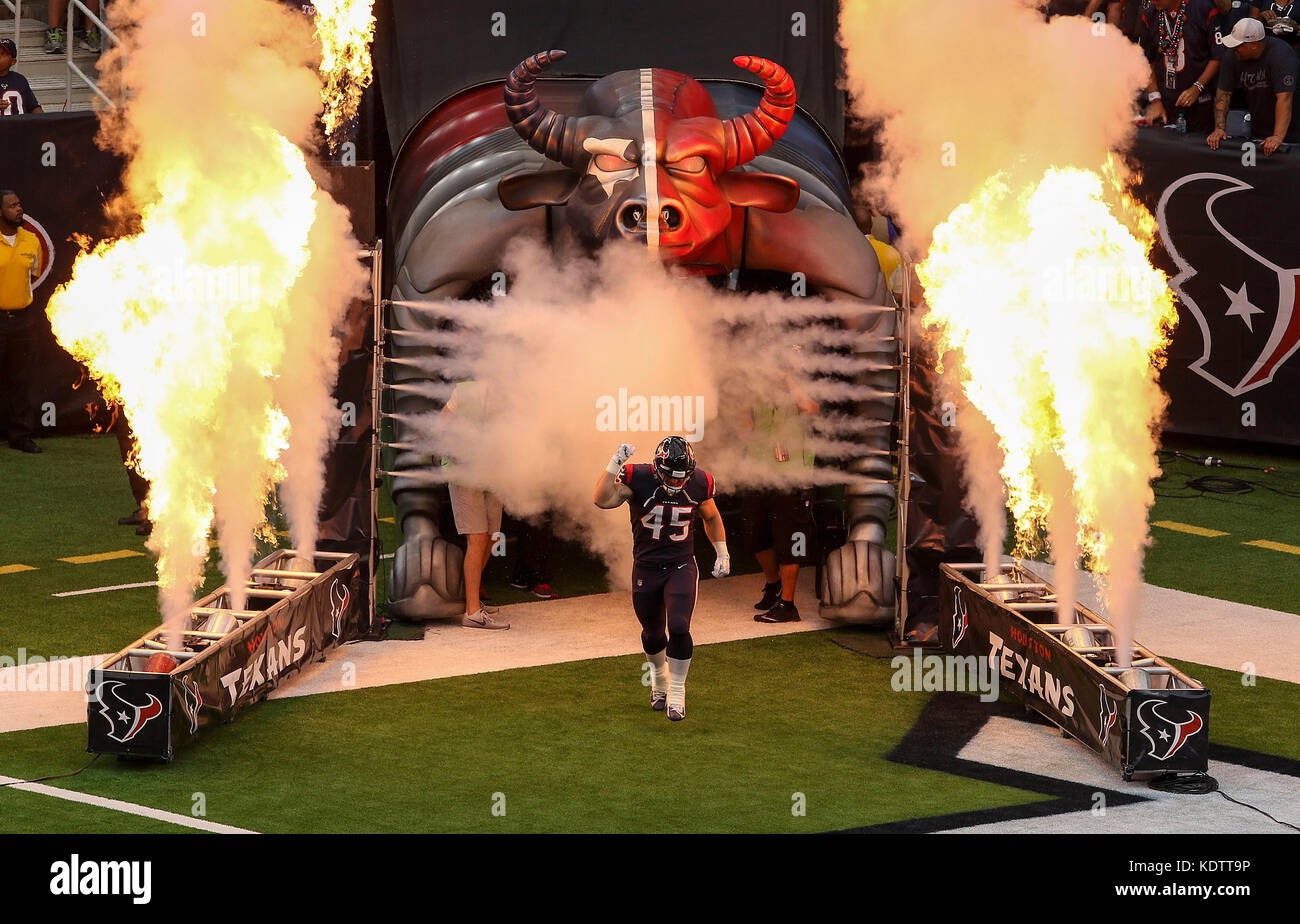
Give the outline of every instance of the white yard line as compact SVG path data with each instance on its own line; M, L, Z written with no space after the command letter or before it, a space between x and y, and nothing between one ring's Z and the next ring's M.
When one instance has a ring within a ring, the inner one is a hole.
M132 589L157 586L157 581L151 581L98 587L80 590L60 592L51 595L55 597L67 597L106 592L124 589Z
M124 801L97 796L36 783L22 783L11 777L0 776L0 784L16 783L8 788L37 794L148 818L212 833L233 834L255 834L259 832L221 824Z

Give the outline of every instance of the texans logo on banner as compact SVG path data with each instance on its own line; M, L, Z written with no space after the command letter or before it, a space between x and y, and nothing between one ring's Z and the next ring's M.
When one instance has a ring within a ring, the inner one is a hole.
M1108 741L1110 732L1116 723L1118 715L1118 711L1115 705L1106 692L1105 688L1099 684L1100 696L1100 719L1099 723L1100 735L1100 743L1104 746Z
M101 714L109 724L108 737L121 743L127 743L136 737L150 721L163 713L163 704L154 694L146 694L149 700L143 704L132 703L121 696L119 691L127 685L120 681L104 681L91 694L92 700L99 703Z
M190 719L190 734L197 732L199 720L199 711L204 702L196 680L185 676L180 682L184 692L184 703Z
M350 601L350 591L347 585L336 579L331 586L330 594L331 608L331 614L333 621L333 637L340 637L342 617L347 608Z
M952 616L952 646L955 647L965 635L969 625L967 609L960 587L954 587L954 608Z
M23 227L34 234L37 238L41 249L41 257L42 273L31 282L33 291L39 287L50 274L53 265L55 250L50 235L41 223L28 214L24 214Z
M1224 203L1225 198L1256 189L1242 180L1219 173L1198 173L1185 176L1165 189L1156 212L1162 240L1179 271L1169 284L1199 325L1203 343L1203 353L1188 368L1235 398L1267 384L1300 347L1300 267L1280 265L1244 243L1228 224L1224 212L1240 217L1242 209L1266 207L1248 196ZM1287 262L1300 262L1300 256L1291 253ZM1169 229L1177 228L1177 240Z
M1150 699L1141 703L1137 710L1137 718L1140 725L1139 731L1151 746L1150 756L1161 761L1168 761L1194 736L1204 727L1204 722L1199 714L1170 704L1159 699ZM1187 717L1181 721L1175 721L1165 715L1164 709L1171 709Z

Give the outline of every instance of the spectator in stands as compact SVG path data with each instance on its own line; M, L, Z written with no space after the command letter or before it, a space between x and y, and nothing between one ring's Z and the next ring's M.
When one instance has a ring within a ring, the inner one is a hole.
M1109 25L1117 27L1121 26L1121 17L1124 0L1090 0L1083 14L1091 19L1105 8L1106 20Z
M31 438L33 414L29 399L32 372L37 344L37 313L30 307L33 301L32 282L43 270L41 249L37 237L23 226L23 207L17 192L0 189L0 424L4 425L10 448L28 453L40 453L41 449Z
M1147 123L1153 125L1175 123L1180 115L1184 117L1189 131L1208 134L1214 127L1214 109L1210 90L1218 73L1222 54L1219 11L1213 0L1153 0L1143 13L1141 45L1151 64L1152 75L1148 88Z
M61 54L65 52L68 39L65 31L67 16L68 0L49 0L49 21L44 48L45 54ZM79 46L83 50L98 54L101 49L101 38L99 32L85 17L83 11L78 11L78 21L83 24ZM96 16L100 16L100 0L83 0L84 5Z
M457 532L466 537L467 543L464 562L464 580L466 607L461 623L464 627L490 629L509 629L510 623L498 618L496 609L485 605L481 599L482 576L488 560L493 535L500 532L503 508L500 499L490 491L477 486L449 483L449 492ZM464 426L456 434L462 439L486 421L489 399L487 386L482 382L466 381L456 386L441 413L444 419L458 417ZM452 459L444 456L442 465L452 465Z
M1300 61L1283 39L1267 35L1262 20L1242 19L1230 34L1222 39L1226 48L1215 104L1216 129L1207 138L1210 147L1215 150L1226 136L1226 121L1232 90L1240 88L1246 97L1254 136L1264 139L1262 147L1266 155L1272 155L1285 140L1300 141L1300 133L1291 131L1293 99L1300 71Z
M1291 46L1296 53L1300 56L1300 0L1290 0L1290 2L1262 2L1256 0L1254 7L1255 17L1263 22L1267 30Z
M1240 19L1253 17L1255 12L1252 0L1215 0L1215 4L1220 13L1220 26L1222 34L1228 34Z
M11 69L17 58L17 47L12 39L0 39L0 116L10 115L38 114L43 112L25 76Z

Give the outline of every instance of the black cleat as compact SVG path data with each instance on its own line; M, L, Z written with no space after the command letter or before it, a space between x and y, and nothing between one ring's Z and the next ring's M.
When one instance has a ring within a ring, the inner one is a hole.
M656 693L652 692L651 697L651 708L655 711L664 711L666 708L666 693L662 692Z
M792 601L781 600L767 612L758 614L754 617L755 621L766 623L780 623L802 621L797 608Z
M18 437L20 438L10 440L9 445L11 449L31 454L39 454L43 450L29 437Z
M684 706L674 706L667 709L668 718L672 721L682 721L685 717L685 713Z
M780 599L780 592L781 586L780 581L764 584L764 589L763 596L759 603L754 605L754 609L764 611L770 610Z

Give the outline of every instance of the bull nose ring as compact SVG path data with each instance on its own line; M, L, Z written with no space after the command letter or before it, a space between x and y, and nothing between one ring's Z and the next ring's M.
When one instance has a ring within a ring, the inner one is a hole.
M639 203L626 204L619 214L619 223L625 230L631 232L645 229L645 207Z

